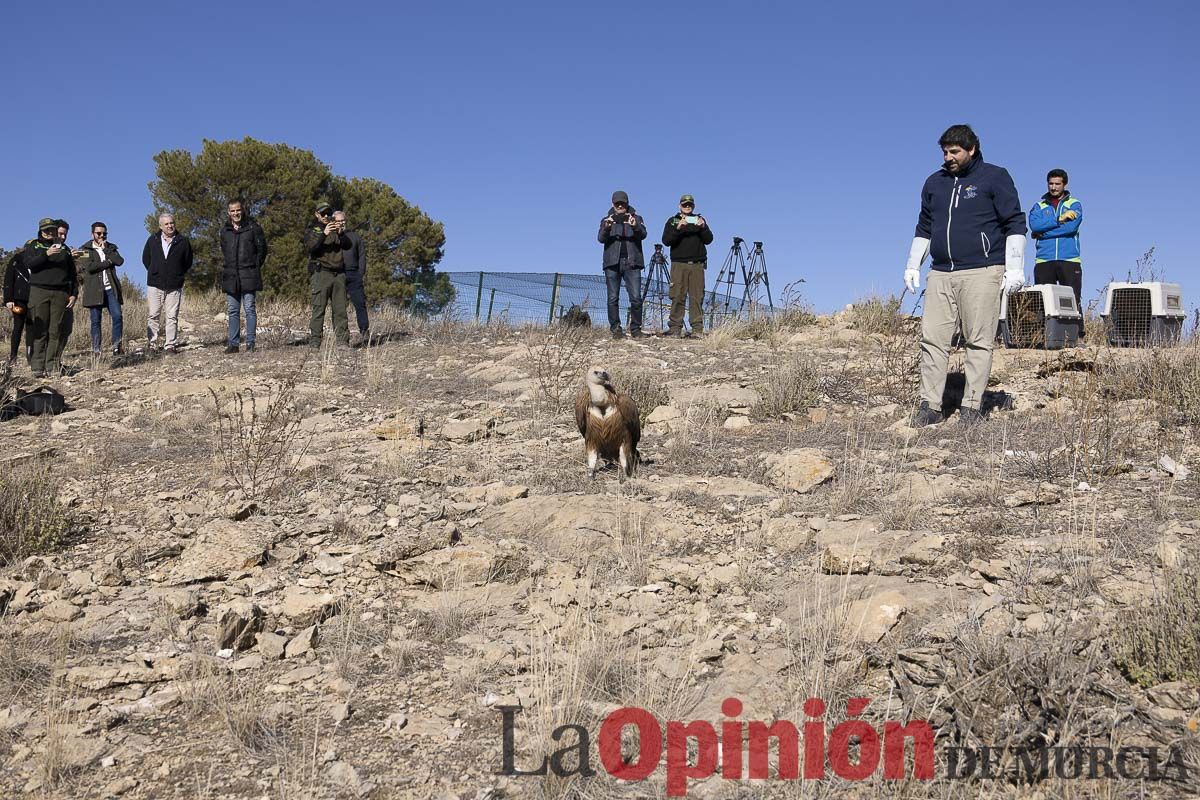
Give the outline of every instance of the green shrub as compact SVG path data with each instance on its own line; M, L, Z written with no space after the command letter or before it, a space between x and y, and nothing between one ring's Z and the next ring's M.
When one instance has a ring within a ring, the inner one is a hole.
M1114 661L1131 680L1146 687L1169 681L1186 681L1200 684L1200 576L1188 565L1181 565L1164 573L1162 589L1156 592L1149 608L1132 609L1119 616L1113 637L1112 652Z

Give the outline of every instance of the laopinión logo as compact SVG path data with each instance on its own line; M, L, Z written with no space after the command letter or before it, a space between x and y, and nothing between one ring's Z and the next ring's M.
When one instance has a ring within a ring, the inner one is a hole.
M664 727L648 710L625 706L605 716L596 738L600 764L610 776L627 781L645 781L665 763L667 796L686 796L689 780L703 780L718 773L726 780L771 779L771 749L776 750L774 780L820 780L833 775L846 780L863 781L881 773L885 780L933 780L937 773L933 729L926 720L885 721L881 732L859 717L871 702L869 698L851 698L847 706L847 719L827 731L823 718L827 704L819 698L808 698L802 706L807 719L800 726L783 719L771 723L739 720L744 705L737 698L727 698L720 709L726 718L718 727L707 721L668 721ZM1179 751L1170 747L1163 759L1158 748L1054 747L1025 749L945 747L945 779L1014 779L1032 783L1054 776L1067 779L1188 780L1188 770ZM555 776L593 777L591 735L583 724L561 724L550 735L560 746L533 767L523 770L516 765L515 735L520 706L495 706L502 719L502 762L499 774L518 777ZM622 736L628 727L638 731L637 753L628 759L622 750Z

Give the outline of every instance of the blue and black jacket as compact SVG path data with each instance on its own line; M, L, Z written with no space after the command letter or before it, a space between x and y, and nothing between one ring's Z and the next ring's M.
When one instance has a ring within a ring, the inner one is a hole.
M1036 263L1051 261L1067 261L1081 263L1078 231L1083 219L1082 203L1065 191L1056 209L1049 201L1049 194L1043 195L1042 200L1029 211L1029 227L1036 242ZM1076 218L1060 223L1058 218L1068 211L1075 212Z
M1028 230L1013 179L1005 169L985 162L978 155L957 175L943 168L928 177L922 190L920 211L915 236L930 239L931 268L940 271L957 271L1005 264L1005 239L1011 235L1025 235Z

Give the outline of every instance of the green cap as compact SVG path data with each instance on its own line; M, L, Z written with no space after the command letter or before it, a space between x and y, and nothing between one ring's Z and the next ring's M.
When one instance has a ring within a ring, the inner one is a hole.
M316 213L321 214L327 214L332 212L332 207L328 202L322 202L317 205L316 209Z
M680 205L688 203L695 205L695 200L693 196L689 194L685 194L681 196L680 201Z
M59 221L51 218L42 218L39 223L38 228L39 232L48 229L57 229L59 226Z

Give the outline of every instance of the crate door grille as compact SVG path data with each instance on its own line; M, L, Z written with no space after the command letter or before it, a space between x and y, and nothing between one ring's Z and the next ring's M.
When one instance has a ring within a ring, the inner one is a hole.
M1008 298L1008 325L1013 345L1018 348L1041 348L1045 346L1045 311L1041 291L1011 293Z
M1152 312L1150 288L1114 288L1110 310L1114 336L1118 341L1130 343L1142 343L1149 339Z

